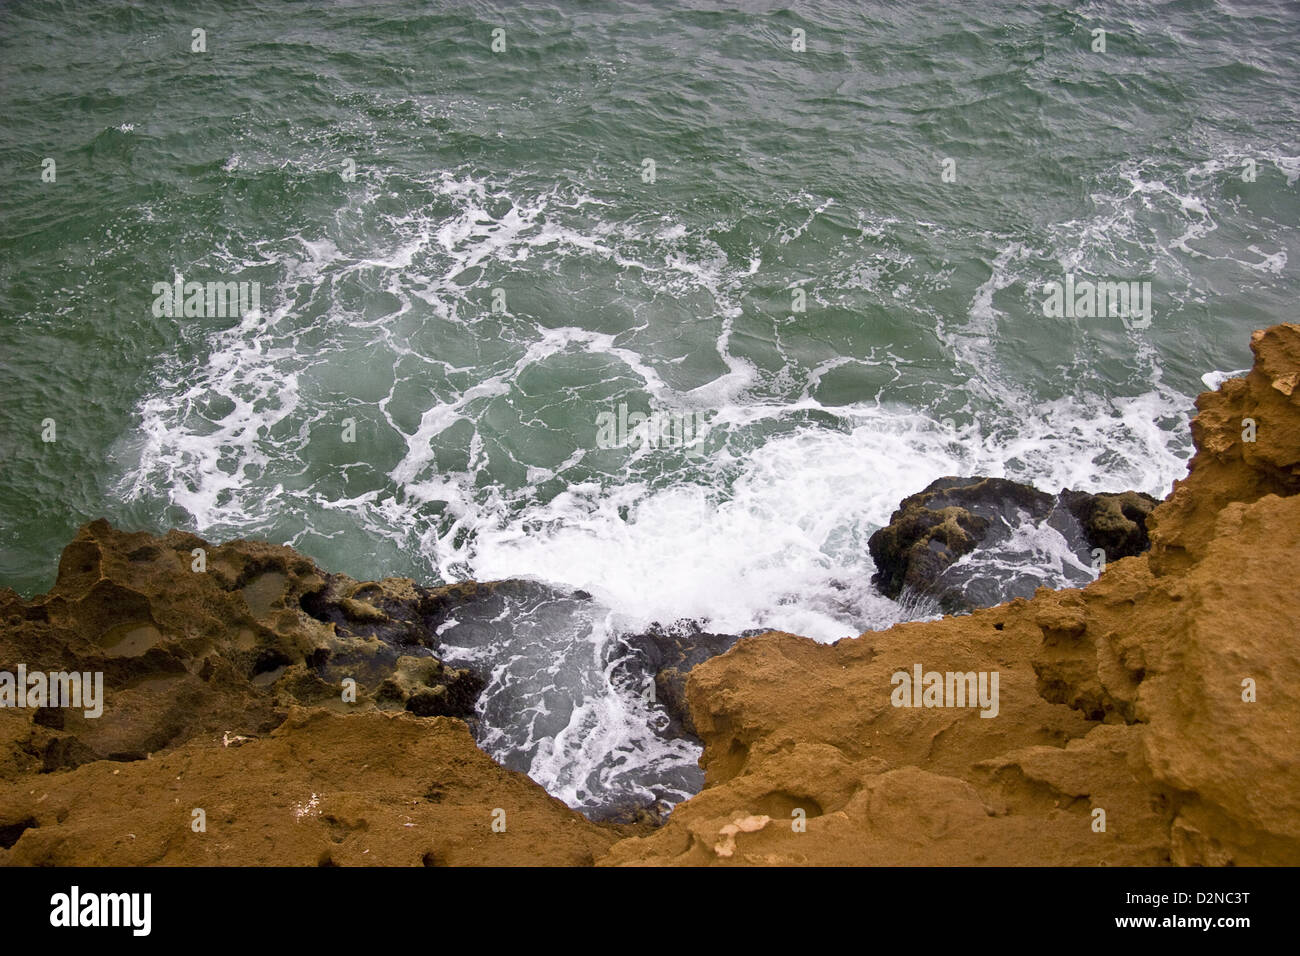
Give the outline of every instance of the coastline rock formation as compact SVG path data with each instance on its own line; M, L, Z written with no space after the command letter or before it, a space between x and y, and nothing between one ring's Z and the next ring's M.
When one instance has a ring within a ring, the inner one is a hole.
M342 575L324 574L307 558L286 547L245 541L216 545L176 530L163 537L118 531L102 520L84 526L61 556L57 580L50 593L26 602L7 589L0 592L0 666L10 672L21 662L31 672L102 672L113 701L99 718L87 718L77 708L0 709L0 725L9 748L0 765L0 780L16 772L70 768L92 760L135 761L203 734L268 734L296 703L340 709L404 709L423 716L470 717L481 680L468 671L444 666L434 655L437 626L450 609L493 585L424 589L403 578L360 584ZM355 681L355 703L344 700L344 679Z
M684 619L665 627L657 623L643 633L623 636L622 641L643 663L644 672L653 675L655 699L664 706L669 718L664 734L670 737L687 736L699 740L686 699L686 681L692 669L704 661L727 651L743 635L723 634L704 632L697 622Z
M162 537L118 531L102 520L86 525L64 551L53 590L28 602L7 590L0 591L0 672L102 672L107 701L97 717L80 708L0 706L0 863L29 864L511 863L521 859L567 865L591 862L621 831L590 823L527 778L497 765L475 745L470 728L482 679L469 671L447 666L437 658L437 630L452 613L515 583L459 584L429 590L399 577L365 583L324 571L290 548L244 540L216 546L179 530ZM206 840L191 828L191 810L202 809L215 838Z
M827 645L782 633L746 639L691 672L686 693L705 746L706 787L654 834L617 842L604 862L614 864L778 864L1295 865L1300 862L1300 763L1296 759L1300 674L1300 383L1300 326L1287 324L1255 333L1253 371L1199 397L1193 432L1197 450L1187 476L1149 517L1151 552L1108 563L1097 581L1082 589L1048 591L962 617L908 624ZM927 672L1000 674L997 715L985 720L977 707L893 706L894 677L919 665Z
M704 749L705 788L655 829L594 824L476 749L468 725L478 678L438 660L437 627L490 584L427 589L398 578L365 585L324 572L291 549L246 542L215 546L178 531L161 538L89 524L65 550L54 590L29 602L0 591L0 669L102 670L111 705L97 721L74 710L0 708L0 863L803 865L867 864L1300 865L1300 761L1296 761L1300 670L1300 325L1280 325L1254 334L1251 372L1199 397L1190 474L1153 510L1126 496L1098 496L1080 520L1102 539L1136 547L1132 525L1146 528L1150 550L1107 563L1099 578L1081 589L1048 590L959 617L910 623L826 645L781 632L744 636L718 656L730 637L663 632L631 641L668 696L681 693ZM357 681L357 704L339 697L345 675ZM191 571L195 548L206 552L206 571ZM206 833L192 829L193 810L205 810Z
M417 718L405 713L364 712L344 716L324 709L291 708L285 721L263 738L211 747L194 741L161 757L125 764L99 760L69 772L25 780L18 794L11 790L0 796L0 861L10 865L449 865L590 865L619 835L584 819L522 775L500 767L476 747L465 723L449 718ZM202 810L203 830L195 830L196 810Z
M1080 561L1091 563L1093 549L1101 549L1107 561L1140 554L1149 547L1145 519L1159 501L1141 492L1094 493L1065 489L1055 497L1026 484L1000 478L951 476L937 479L920 492L903 499L887 525L872 533L867 547L878 570L871 580L889 598L927 597L935 599L943 610L954 613L1033 595L1037 583L1032 573L1007 576L1005 567L1017 564L1027 572L1032 569L1032 554L1006 552L1016 531L1026 526L1047 526L1058 532ZM999 573L991 576L978 564L959 563L963 557L977 551L992 556Z
M963 582L946 573L960 558L982 546L987 547L1006 540L1022 516L1037 523L1049 517L1053 503L1052 497L1027 485L1005 479L978 476L973 478L943 477L901 502L888 524L871 535L867 547L878 570L872 580L885 596L897 599L904 591L936 597L947 611L964 610L971 602L964 593Z
M1151 512L1160 502L1146 493L1129 491L1118 493L1091 493L1066 489L1058 497L1060 502L1078 521L1088 549L1101 548L1108 561L1139 555L1149 549L1150 543L1146 522Z

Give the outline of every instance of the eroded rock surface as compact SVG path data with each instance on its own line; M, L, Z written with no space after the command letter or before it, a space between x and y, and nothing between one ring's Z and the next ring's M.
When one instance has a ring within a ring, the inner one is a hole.
M55 585L49 593L25 602L10 590L0 590L0 668L12 672L20 662L30 670L102 672L108 704L99 718L87 718L77 708L0 709L0 727L8 750L0 765L0 779L25 771L67 768L95 759L138 760L201 735L265 734L280 723L291 704L312 704L339 709L406 709L421 715L471 717L481 680L467 670L444 666L435 655L437 626L450 609L472 598L485 586L466 584L426 590L403 578L366 583L327 573L290 548L243 540L217 546L178 530L161 537L116 530L103 520L85 526L63 552ZM344 679L356 681L355 702L344 700Z
M103 672L103 714L88 717L82 708L0 708L0 862L16 864L422 864L589 863L619 832L594 825L550 796L525 776L501 767L475 746L470 727L482 679L439 660L437 632L450 616L517 582L424 588L405 578L363 583L321 570L290 548L243 540L217 546L177 530L163 536L122 532L99 520L84 527L64 551L54 588L30 601L0 590L0 671ZM204 810L206 831L192 830L194 809ZM492 829L497 809L505 812L505 831Z
M1053 504L1052 497L1025 484L999 478L977 477L968 478L944 477L902 501L886 526L873 533L867 545L877 568L873 581L887 597L898 598L905 588L917 593L934 595L949 605L963 603L951 583L943 580L943 575L957 560L983 544L1006 538L1007 531L1025 515L1039 522L1047 517Z
M1118 493L1092 493L1067 489L1060 493L1059 499L1079 523L1087 548L1103 550L1107 562L1137 555L1146 551L1150 544L1145 520L1160 501L1145 493L1130 491Z
M451 718L417 718L409 714L370 712L345 715L321 709L292 708L284 722L264 737L220 747L197 740L154 759L125 764L97 760L66 773L41 775L0 791L0 861L12 865L566 865L588 865L616 839L616 832L586 821L524 776L499 767L476 747L465 723Z
M691 717L685 694L686 682L690 671L699 664L726 651L739 639L739 635L705 632L696 621L684 619L665 627L657 623L645 632L623 636L622 640L645 673L653 677L655 699L663 705L671 721L664 731L667 736L698 736Z

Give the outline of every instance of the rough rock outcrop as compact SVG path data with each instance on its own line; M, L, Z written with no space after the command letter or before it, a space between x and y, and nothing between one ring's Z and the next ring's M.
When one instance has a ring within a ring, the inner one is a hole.
M1092 493L1066 489L1059 494L1059 500L1079 523L1085 541L1089 549L1101 548L1108 562L1137 555L1146 551L1150 544L1146 523L1148 515L1160 502L1146 493L1130 491L1118 493Z
M932 594L950 603L955 597L939 582L943 572L961 557L974 550L1000 527L1014 522L1022 511L1041 521L1052 507L1052 497L1024 484L1000 478L976 477L969 478L943 477L901 502L888 524L871 535L867 546L878 570L872 580L887 597L898 598L905 588L920 594Z
M888 524L872 534L867 546L877 569L871 581L887 596L924 610L928 605L952 614L994 605L1016 597L1030 597L1039 586L1073 581L1082 584L1091 578L1083 563L1087 550L1080 524L1057 498L1025 484L1003 478L975 477L943 477L901 502ZM1054 538L1039 533L1046 528L1054 529L1059 544L1050 546L1072 552L1073 558L1058 553L1048 560L1038 550Z
M0 672L102 672L104 701L98 717L78 707L0 707L0 864L400 864L589 863L620 831L591 824L524 776L500 767L475 746L470 727L481 678L438 660L437 631L451 613L514 583L423 588L404 578L365 583L325 572L290 548L244 540L216 546L178 530L161 537L120 531L100 520L84 526L64 551L53 590L30 601L0 590ZM204 810L206 831L191 829L193 809ZM505 831L493 830L496 809L505 810Z
M685 690L687 677L695 666L726 651L739 639L740 635L705 632L696 621L682 619L667 627L656 623L645 632L623 636L622 640L637 658L646 672L654 675L655 699L662 704L669 718L669 723L663 732L665 736L678 737L686 735L698 738L686 701Z
M942 610L956 612L994 605L1016 597L1029 597L1044 582L1034 566L1035 554L1018 549L1013 540L1018 530L1029 525L1054 528L1081 566L1094 564L1095 549L1101 549L1107 561L1140 554L1150 545L1144 522L1158 500L1139 492L1104 493L1064 490L1055 497L1026 484L996 477L943 477L901 502L888 524L872 534L867 545L877 569L872 582L889 598L908 600L933 598ZM961 562L975 551L986 562ZM1073 574L1081 585L1089 575Z
M408 714L367 712L345 715L321 709L292 708L284 722L265 737L222 746L196 740L165 755L127 764L99 760L66 773L44 774L0 790L0 862L12 865L519 865L587 865L604 852L618 834L583 819L524 776L501 768L476 747L464 722L447 718L419 719Z
M1300 390L1300 325L1280 325L1254 335L1255 369L1200 397L1193 432L1198 450L1187 476L1148 518L1151 552L1109 563L1097 581L1080 590L1048 591L962 617L908 624L827 645L780 633L748 638L691 672L686 695L705 748L706 790L677 808L664 829L615 844L602 863L723 864L1300 864L1300 762L1295 761L1300 682ZM987 718L971 706L895 706L896 676L925 671L1000 675L997 715Z
M326 574L293 549L244 540L215 546L193 535L174 530L164 537L118 531L102 520L84 526L63 553L53 590L28 602L6 589L0 591L0 670L102 672L111 703L98 718L86 718L79 709L0 709L0 737L8 745L0 763L0 780L24 771L68 768L94 759L133 760L180 745L197 735L264 734L279 724L291 704L313 704L340 709L407 709L416 714L471 717L481 680L466 670L446 667L434 655L436 628L448 611L488 586L465 584L426 590L403 578L360 584L345 576ZM345 679L355 681L355 700L345 700Z

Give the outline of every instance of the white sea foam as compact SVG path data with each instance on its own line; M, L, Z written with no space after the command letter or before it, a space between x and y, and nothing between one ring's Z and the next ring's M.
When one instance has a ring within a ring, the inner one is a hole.
M585 213L601 202L576 189L517 196L471 175L443 172L425 184L439 211L392 216L386 241L377 246L349 236L293 236L257 245L261 259L282 268L281 294L267 313L210 334L201 360L176 367L140 409L144 439L129 461L124 490L142 500L161 487L167 504L185 508L197 530L221 536L256 533L292 518L323 538L356 531L417 557L408 573L452 579L530 578L594 596L581 612L532 609L491 622L498 632L468 642L470 616L443 630L447 656L488 671L481 743L503 760L522 758L533 777L571 804L592 805L611 793L642 793L654 774L677 774L668 789L680 795L698 751L652 732L657 712L620 683L611 656L616 635L688 617L719 633L769 626L830 641L926 612L884 599L871 586L867 540L903 498L943 475L986 474L1030 482L1041 488L1140 489L1162 496L1185 468L1187 399L1163 385L1156 353L1139 342L1133 349L1148 385L1127 398L1091 394L1085 386L1047 402L1014 384L998 363L999 293L1028 281L1036 254L1021 242L1005 240L964 315L933 319L938 340L966 376L966 413L942 422L935 411L873 401L827 406L818 400L824 378L849 363L901 377L903 364L885 349L773 371L736 347L746 281L760 271L758 254L733 262L712 240L695 238L675 221L617 224ZM532 372L573 357L601 360L655 404L705 410L711 423L703 456L641 446L612 461L576 440L551 462L521 459L501 442L488 410L511 409ZM672 364L630 334L586 328L579 319L551 326L507 314L491 317L468 296L485 293L487 280L473 272L542 257L550 264L577 259L633 277L649 301L690 297L713 306L693 331L720 371L704 382L680 385ZM379 357L370 373L392 384L369 409L398 439L381 486L345 490L307 472L313 430L348 413L321 397L319 381L363 347ZM1078 580L1062 543L1042 529L1022 529L1016 543L1036 558L1045 585ZM482 334L498 351L480 364L450 357L425 329L429 313L466 337ZM337 289L360 279L394 297L391 312L361 316L338 305ZM808 196L802 224L772 240L800 241L828 203ZM389 188L378 174L339 221L348 221ZM883 276L839 262L837 273L869 289ZM463 460L449 466L435 449L463 431ZM518 468L517 482L484 480L504 462ZM879 268L904 268L910 257L885 250ZM410 418L411 394L424 396L417 418ZM541 619L562 642L540 638Z
M1245 376L1249 373L1250 369L1241 369L1234 371L1226 371L1216 370L1203 374L1201 379L1207 390L1214 390L1219 388L1223 383L1229 379Z

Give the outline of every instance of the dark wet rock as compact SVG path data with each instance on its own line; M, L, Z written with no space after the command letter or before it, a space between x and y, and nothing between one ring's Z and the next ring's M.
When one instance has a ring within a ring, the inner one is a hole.
M670 721L663 731L666 736L698 738L685 698L685 684L691 669L706 660L726 652L742 635L705 632L696 621L683 619L665 627L656 622L645 632L623 636L622 640L644 666L646 682L653 675L655 698L664 707ZM761 630L746 633L761 633Z
M1055 497L1028 485L1004 479L944 477L901 502L889 524L872 535L867 545L878 570L872 580L885 595L898 600L933 600L936 608L952 614L1032 595L1039 586L1085 585L1094 575L1093 549L1103 548L1107 561L1138 554L1150 547L1144 522L1156 500L1145 494L1130 492L1097 494L1068 490Z
M662 799L625 797L611 801L599 808L586 813L587 818L602 824L625 825L632 825L647 833L663 825L671 814L672 804Z
M953 588L940 585L941 576L955 562L978 547L1006 537L1008 530L1024 516L1036 521L1045 520L1052 510L1053 497L1027 485L999 478L975 477L944 477L933 482L922 491L903 500L888 525L874 533L867 544L877 569L872 581L887 597L898 598L905 589L917 594L933 596L946 605L963 605Z
M1160 502L1153 497L1140 492L1104 493L1094 494L1066 489L1059 497L1062 504L1077 520L1089 548L1099 548L1103 550L1108 561L1137 555L1149 550L1150 544L1146 524L1147 517Z
M466 670L450 668L434 657L401 656L396 660L393 673L381 684L375 694L376 701L397 703L418 716L464 716L472 714L477 696L483 685L482 679Z
M466 670L484 683L477 700L476 738L486 751L508 768L528 772L543 742L566 729L575 709L594 690L585 683L590 650L587 640L592 631L592 601L585 592L572 592L537 581L510 579L481 585L467 584L429 620L439 634L439 657L449 665Z
M611 678L620 685L655 702L656 720L651 729L658 737L668 740L689 740L699 744L699 738L686 701L686 681L692 669L703 662L726 652L742 637L764 632L760 628L740 635L705 632L698 622L690 619L680 619L667 626L655 622L643 632L622 634L611 652L613 664ZM680 796L673 798L660 787L620 793L615 798L587 811L589 818L606 823L654 828L663 825ZM703 782L703 774L694 766L684 779L675 782L690 792L698 791Z
M690 621L629 636L620 631L609 640L610 612L585 592L560 589L541 582L510 581L498 584L489 596L461 604L441 631L440 657L449 664L479 672L487 682L477 704L480 717L477 739L481 747L506 767L528 772L568 788L565 797L592 819L638 825L661 819L673 805L698 791L703 781L691 735L681 720L684 676L693 665L727 649L735 636L706 634ZM605 732L611 697L635 712L629 721L618 717L622 735L616 749L596 767L584 751L586 735ZM586 764L580 775L552 777L562 760L570 767ZM593 653L600 657L593 669Z

